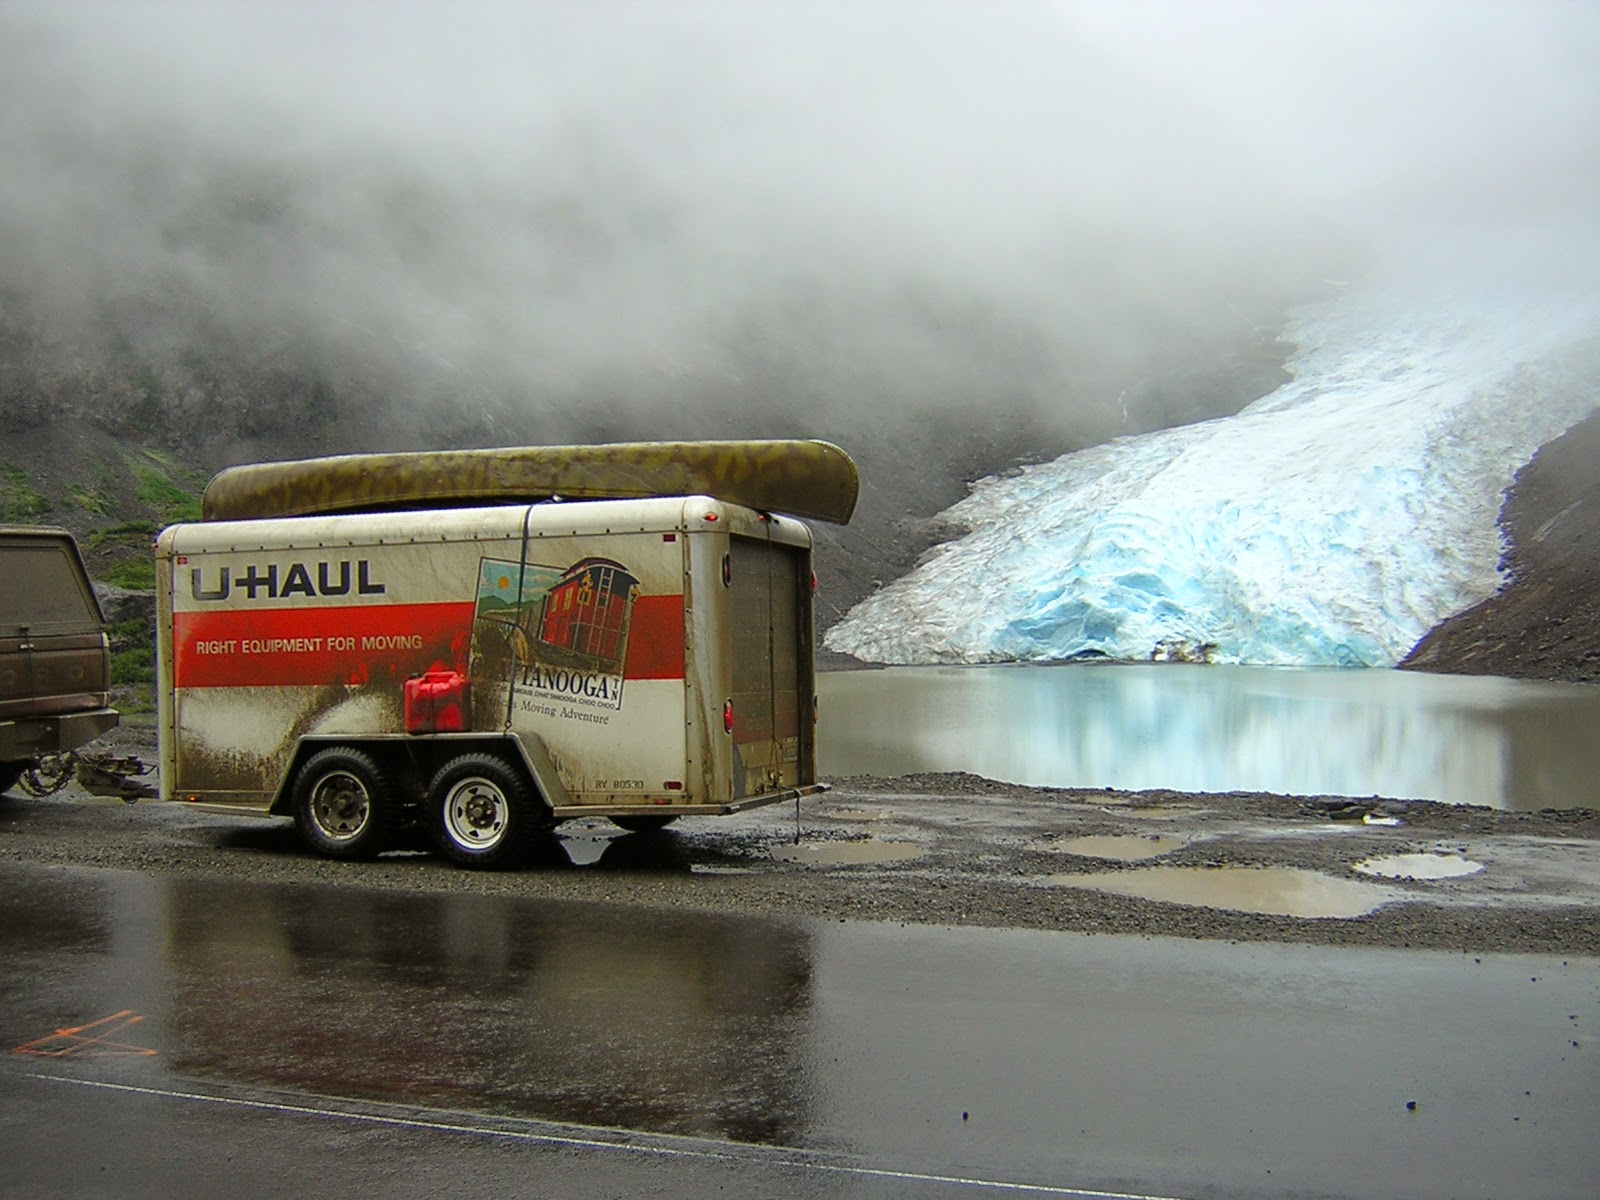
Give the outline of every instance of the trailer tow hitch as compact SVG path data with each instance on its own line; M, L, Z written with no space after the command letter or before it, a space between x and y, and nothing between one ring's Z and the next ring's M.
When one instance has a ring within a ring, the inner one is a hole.
M37 797L53 795L61 791L75 778L83 789L95 795L120 798L129 803L158 795L155 786L141 779L155 771L154 766L146 765L137 757L119 757L107 753L70 751L63 754L46 755L23 773L20 783L27 794Z

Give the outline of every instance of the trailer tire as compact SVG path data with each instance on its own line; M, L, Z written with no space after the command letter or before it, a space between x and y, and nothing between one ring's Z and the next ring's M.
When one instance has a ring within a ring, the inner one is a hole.
M385 848L393 827L396 807L392 784L375 759L357 748L333 746L311 754L297 773L292 796L293 818L302 840L315 852L330 858L352 860L371 858Z
M638 815L613 816L609 818L614 824L631 833L650 833L660 831L677 819L676 815L657 815L642 814Z
M499 756L487 753L467 753L449 760L434 774L427 791L429 822L438 850L458 865L480 868L503 868L521 863L535 835L550 824L543 802L524 774Z

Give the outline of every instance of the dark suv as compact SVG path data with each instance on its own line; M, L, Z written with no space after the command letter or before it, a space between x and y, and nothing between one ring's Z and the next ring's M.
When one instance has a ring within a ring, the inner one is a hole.
M96 738L117 724L119 715L109 705L109 643L99 605L72 535L62 529L0 525L0 792L11 789L25 770L37 765L42 756L64 753Z

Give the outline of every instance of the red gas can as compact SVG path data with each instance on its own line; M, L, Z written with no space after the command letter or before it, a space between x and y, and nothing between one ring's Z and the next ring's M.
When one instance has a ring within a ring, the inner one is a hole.
M406 732L415 734L464 731L468 725L469 692L467 678L456 671L434 670L406 680L404 687L404 711Z

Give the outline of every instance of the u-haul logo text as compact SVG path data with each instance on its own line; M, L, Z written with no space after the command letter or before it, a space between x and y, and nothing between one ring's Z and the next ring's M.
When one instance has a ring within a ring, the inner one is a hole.
M373 580L370 561L366 559L341 559L310 562L291 562L281 569L279 564L250 564L237 576L227 565L213 570L197 566L190 569L190 593L194 600L204 602L224 601L240 592L249 600L279 600L297 596L312 598L353 595L372 596L385 594L387 585Z

